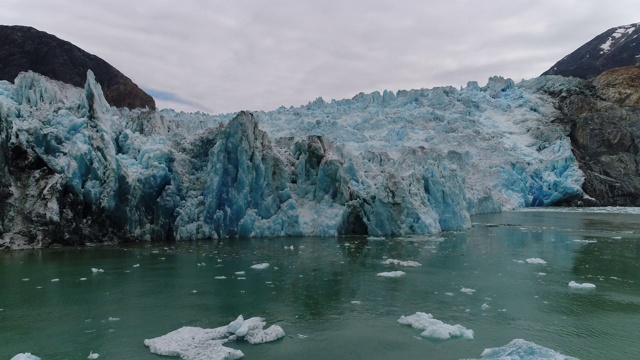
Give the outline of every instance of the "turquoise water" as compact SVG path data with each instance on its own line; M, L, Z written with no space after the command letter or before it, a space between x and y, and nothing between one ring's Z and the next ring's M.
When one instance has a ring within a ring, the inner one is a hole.
M143 346L144 339L160 336L186 325L211 328L225 325L240 315L265 317L268 325L279 324L288 336L275 342L261 345L233 342L229 346L244 351L246 359L454 359L478 357L484 348L501 346L518 337L581 359L640 359L640 215L624 214L544 211L525 211L473 217L474 225L469 231L439 234L435 236L372 240L361 238L302 238L237 240L172 244L50 249L0 253L0 360L27 351L46 359L86 359L91 350L100 354L100 359L162 359ZM421 311L447 323L460 324L476 332L473 340L457 339L435 341L419 337L420 331L397 323L398 317ZM414 268L382 265L384 258L418 261L423 266ZM595 283L595 290L572 290L566 285L570 281ZM407 274L399 278L380 278L377 272L403 270ZM546 265L526 264L528 258L544 258ZM253 270L251 264L269 262L267 270ZM459 291L463 287L477 290L471 295ZM102 268L105 272L93 274L91 268Z

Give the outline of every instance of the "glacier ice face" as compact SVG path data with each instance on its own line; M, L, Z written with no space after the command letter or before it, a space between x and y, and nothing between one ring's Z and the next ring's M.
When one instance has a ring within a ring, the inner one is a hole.
M376 236L432 233L467 228L472 214L546 205L580 194L583 177L572 154L565 128L552 122L558 115L547 92L573 87L570 79L544 77L516 84L508 78L492 77L484 88L473 82L461 90L452 87L355 95L354 99L326 102L320 98L302 107L263 112L217 115L177 113L169 109L157 112L111 108L90 71L83 90L31 73L21 73L13 84L0 81L0 246L45 246L51 242L71 244L125 240L189 240L209 238L359 234Z

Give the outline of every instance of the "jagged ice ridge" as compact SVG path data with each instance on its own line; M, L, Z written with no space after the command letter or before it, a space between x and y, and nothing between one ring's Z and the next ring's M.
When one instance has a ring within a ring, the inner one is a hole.
M359 94L352 99L327 102L320 98L300 108L280 108L275 111L218 115L176 113L170 109L156 112L110 108L91 71L82 90L30 72L20 74L14 84L0 81L0 185L6 189L1 243L17 248L25 244L44 247L50 240L71 245L87 241L146 240L191 240L208 238L358 234L383 235L427 234L469 227L471 214L547 205L582 194L581 185L584 178L571 151L566 128L552 121L559 115L546 91L571 88L575 79L547 76L517 83L495 76L483 87L472 81L464 88L443 87L408 91Z

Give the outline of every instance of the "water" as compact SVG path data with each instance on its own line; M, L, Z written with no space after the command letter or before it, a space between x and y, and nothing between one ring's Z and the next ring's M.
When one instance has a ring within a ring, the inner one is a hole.
M187 325L211 328L225 325L240 315L264 317L268 324L282 325L288 336L273 343L258 345L236 342L228 346L244 351L246 359L454 359L478 357L484 348L501 346L518 337L581 359L640 359L640 218L640 214L543 211L525 211L473 217L474 227L466 231L419 237L367 241L363 238L302 238L238 240L173 244L54 249L0 253L0 360L28 351L46 359L86 359L91 350L100 354L100 359L162 359L143 345L144 339L156 337ZM430 313L437 319L474 330L475 340L456 339L436 341L420 338L418 330L396 323L399 317L420 311ZM380 264L386 258L418 261L422 267L404 268ZM572 290L566 285L571 281L595 283L596 290ZM375 276L381 271L403 270L408 274L396 279ZM520 263L529 258L544 258L546 265ZM251 270L251 264L269 262L269 269ZM463 287L477 290L470 295L460 291ZM92 274L91 267L104 269L103 273Z

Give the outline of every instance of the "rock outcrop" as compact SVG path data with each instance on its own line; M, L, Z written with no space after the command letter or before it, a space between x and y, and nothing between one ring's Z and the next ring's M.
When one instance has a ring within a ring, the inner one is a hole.
M606 71L591 81L584 81L570 93L554 94L559 98L558 106L564 116L560 120L571 128L569 134L574 154L585 177L583 191L592 198L585 197L575 198L566 203L573 205L622 206L640 206L640 66L630 66Z
M147 107L151 110L155 110L155 102L153 98L142 90L126 76L102 59L83 50L69 42L60 39L52 35L27 26L0 26L0 80L5 80L13 82L20 72L32 71L62 82L78 87L83 87L86 79L87 70L92 70L97 80L102 86L106 100L113 106L121 108L125 107L130 109Z
M545 71L542 75L556 75L578 77L578 78L589 79L597 76L603 72L614 68L637 65L640 59L640 23L616 27L609 29L583 45L553 65L549 70Z

